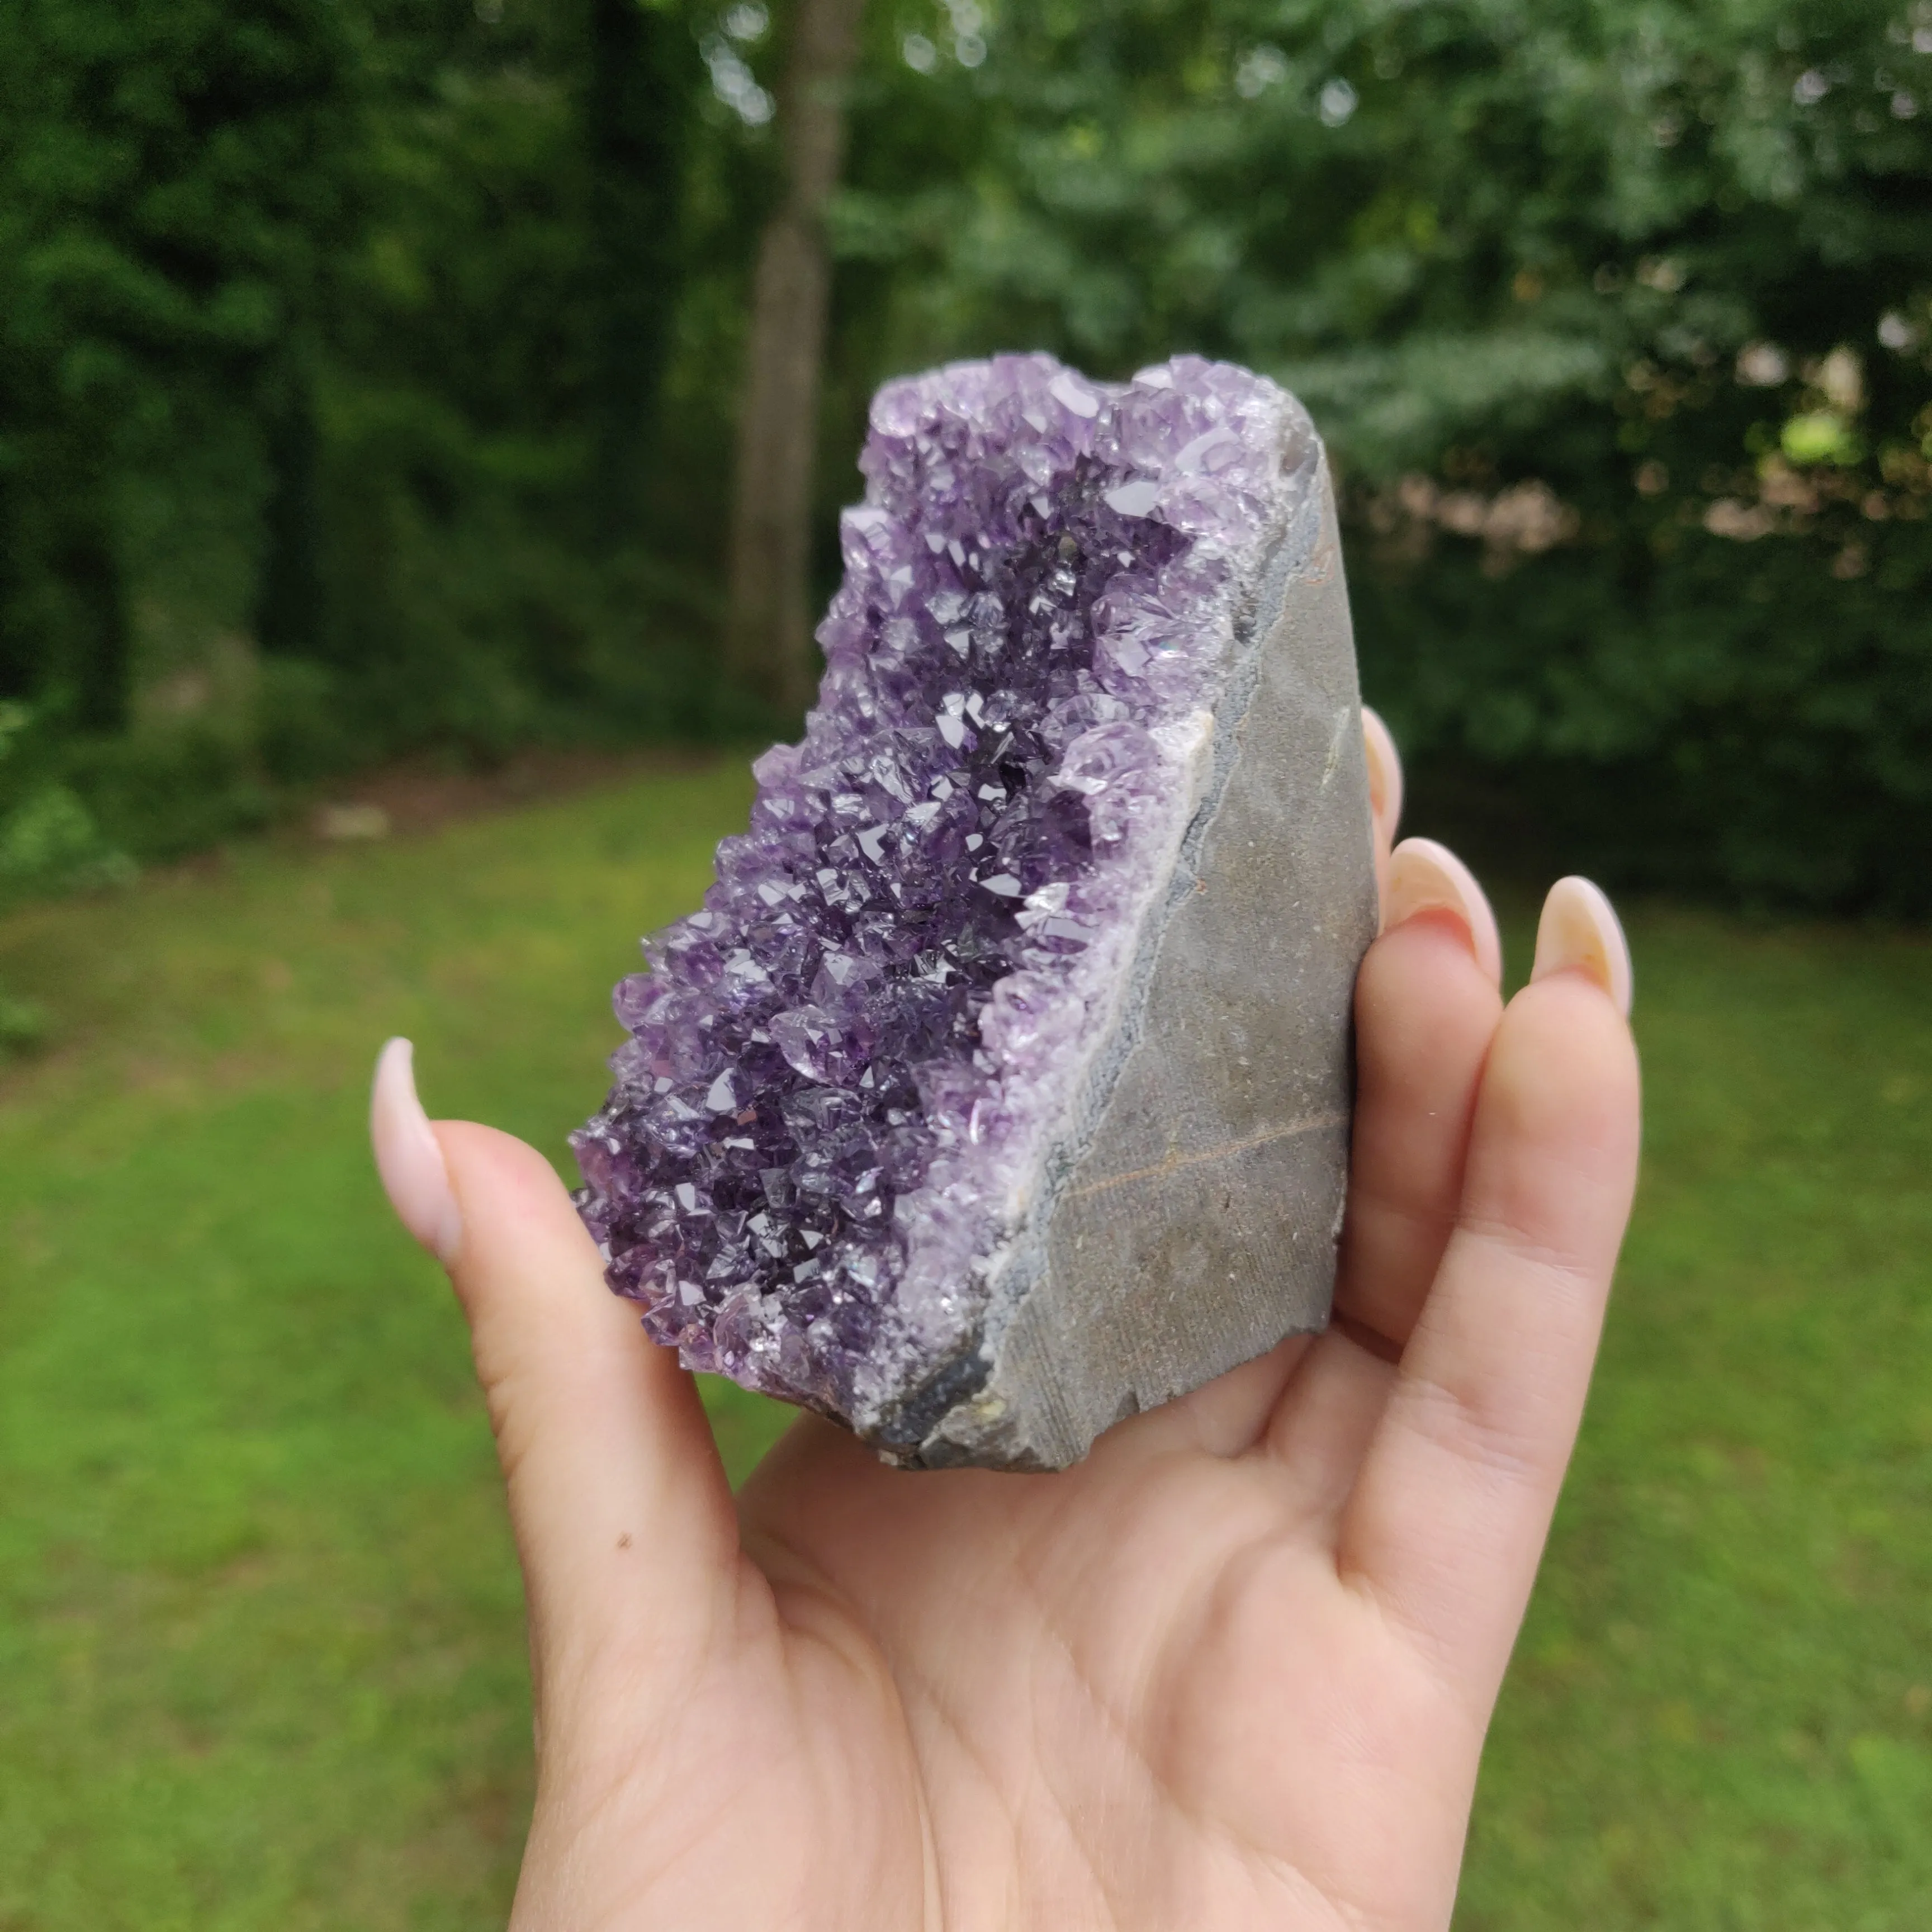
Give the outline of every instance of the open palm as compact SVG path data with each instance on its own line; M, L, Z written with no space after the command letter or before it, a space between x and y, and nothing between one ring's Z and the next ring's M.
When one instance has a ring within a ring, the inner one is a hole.
M521 1929L840 1928L840 1930L1442 1927L1449 1918L1480 1745L1576 1427L1636 1165L1637 1089L1613 932L1553 895L1535 980L1502 1010L1492 922L1473 882L1438 848L1412 841L1384 866L1386 929L1364 964L1357 996L1360 1090L1336 1323L1107 1433L1078 1468L1053 1475L896 1472L832 1424L802 1420L733 1502L691 1379L603 1288L598 1258L548 1163L518 1142L473 1124L417 1127L378 1086L378 1149L404 1217L451 1260L496 1431L528 1590L538 1724L538 1796L512 1924Z

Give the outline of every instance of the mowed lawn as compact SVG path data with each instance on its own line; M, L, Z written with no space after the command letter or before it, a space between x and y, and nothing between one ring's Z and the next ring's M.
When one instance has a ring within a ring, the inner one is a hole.
M390 1222L364 1150L367 1076L386 1034L412 1034L428 1105L523 1133L567 1166L562 1136L602 1096L609 983L634 962L634 936L695 903L716 837L742 822L749 782L724 766L649 778L364 848L265 844L110 899L34 909L0 924L0 983L51 1010L57 1034L42 1058L0 1069L0 1928L8 1932L470 1928L501 1922L529 1802L527 1691L517 1579L464 1336L440 1276ZM1580 1455L1486 1765L1460 1923L1468 1932L1666 1927L1674 1932L1900 1932L1932 1924L1932 949L1924 939L1822 927L1749 927L1680 909L1631 908L1649 1103L1647 1175ZM712 1392L729 1460L742 1473L783 1417L749 1399Z

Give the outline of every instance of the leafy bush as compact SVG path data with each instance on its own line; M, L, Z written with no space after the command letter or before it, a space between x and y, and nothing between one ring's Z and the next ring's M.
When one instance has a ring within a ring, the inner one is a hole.
M250 750L225 733L191 726L166 734L140 735L119 740L83 740L68 747L67 764L74 788L85 800L106 837L143 860L170 860L214 845L236 832L260 830L274 817L277 800L260 776Z
M36 1004L12 998L0 986L0 1055L26 1052L42 1043L48 1033L48 1022L44 1010Z
M132 874L131 861L105 843L92 814L75 793L64 785L50 785L35 793L0 820L0 896L122 882Z
M880 286L890 318L860 348L906 361L1038 338L1108 374L1187 346L1276 372L1310 403L1340 466L1366 679L1444 802L1517 802L1511 827L1622 877L1828 904L1932 905L1932 5L1844 0L1722 8L1606 0L1448 0L1422 8L1379 0L1234 0L1202 7L1130 0L1002 11L977 68L923 44L876 72L838 231L854 272ZM904 130L922 103L944 164L922 169Z
M134 872L132 861L105 838L92 812L60 775L61 746L22 704L0 702L0 908L26 897L122 884ZM19 1032L26 1024L16 1012L14 1030Z
M605 0L584 10L419 6L412 1L49 0L0 14L0 698L31 700L73 732L72 789L100 820L147 851L174 850L261 819L274 790L427 742L489 758L533 736L671 734L706 724L709 664L680 611L689 587L638 544L632 485L662 358L664 202L660 134L707 81L678 9ZM596 68L614 32L616 53L647 84L612 94ZM248 689L213 690L240 650ZM620 247L612 220L643 224L643 245Z

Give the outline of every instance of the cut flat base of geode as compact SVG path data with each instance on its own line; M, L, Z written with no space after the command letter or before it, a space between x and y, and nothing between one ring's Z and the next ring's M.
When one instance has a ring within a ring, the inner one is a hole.
M1352 982L1376 923L1370 826L1353 648L1326 464L1300 404L1264 378L1189 357L1106 386L1038 355L954 366L880 390L862 459L866 501L843 519L846 578L818 634L828 668L802 742L764 754L748 833L724 842L704 908L647 943L648 970L620 984L615 1006L628 1033L607 1106L576 1137L584 1216L650 1333L691 1364L840 1418L897 1462L1043 1469L1076 1461L1110 1424L1183 1394L1328 1317L1348 1162Z

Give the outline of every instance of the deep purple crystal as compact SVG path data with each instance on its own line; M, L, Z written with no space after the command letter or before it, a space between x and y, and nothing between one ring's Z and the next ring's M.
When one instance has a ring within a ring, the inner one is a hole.
M1242 370L1187 357L1110 386L1036 355L957 366L886 386L872 404L865 502L842 518L845 579L818 633L827 669L802 742L764 754L748 832L723 841L704 908L646 943L649 970L619 985L615 1010L632 1037L614 1057L610 1100L573 1141L586 1184L579 1199L617 1292L641 1304L646 1328L692 1365L865 1424L970 1335L983 1295L984 1264L1014 1225L1048 1137L1116 1006L1142 916L1172 868L1227 652L1234 588L1278 506L1283 460L1306 418L1275 386Z

